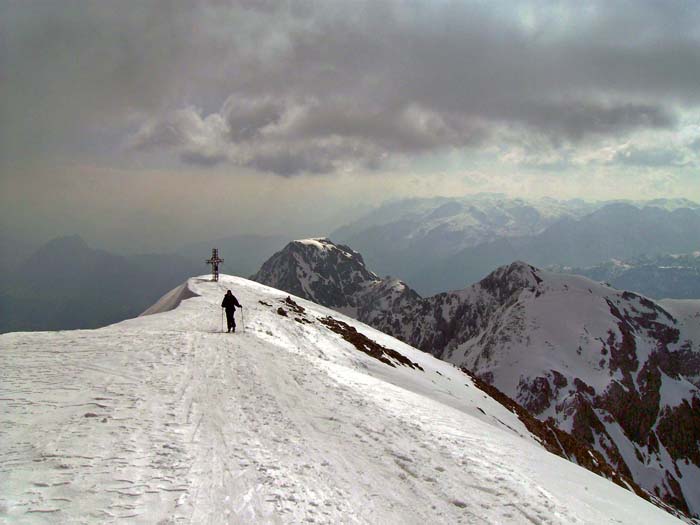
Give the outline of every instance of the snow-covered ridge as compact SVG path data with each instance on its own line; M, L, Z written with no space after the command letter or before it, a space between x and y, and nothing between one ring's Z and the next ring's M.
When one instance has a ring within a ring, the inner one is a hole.
M525 406L542 420L554 419L559 428L572 433L603 454L610 463L648 490L656 492L672 505L696 516L700 511L700 495L696 489L700 474L700 367L698 330L689 313L679 320L662 305L638 295L614 289L583 277L558 275L517 263L500 269L477 284L462 291L434 296L401 311L387 314L375 325L418 347L471 370ZM685 307L699 315L700 300Z
M0 397L0 518L29 523L85 521L147 523L188 521L198 523L285 523L309 521L321 523L498 523L679 523L674 517L610 482L545 451L518 417L479 389L460 370L336 312L253 282L224 275L218 284L196 277L184 286L193 294L171 309L175 290L147 315L98 330L45 333L17 333L0 335ZM420 368L382 363L319 321L330 317L418 364ZM238 317L239 333L221 334L220 300L229 287L245 307Z
M355 283L353 291L343 299L343 282L333 282L331 295L354 305L347 313L422 350L470 370L526 407L542 421L552 419L561 430L570 432L604 455L608 463L680 510L697 515L700 511L700 501L695 481L700 478L700 368L698 350L700 343L700 300L682 305L683 316L675 316L661 304L634 293L617 290L584 277L542 271L520 260L497 269L477 284L465 289L422 298L404 284L392 289L388 279ZM256 276L271 286L286 287L271 273ZM304 261L306 275L314 275L314 260ZM319 285L313 297L323 303L323 285Z

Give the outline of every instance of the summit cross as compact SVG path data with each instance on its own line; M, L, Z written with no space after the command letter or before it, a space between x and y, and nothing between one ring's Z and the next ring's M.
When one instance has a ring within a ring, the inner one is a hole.
M208 264L212 266L212 280L217 282L219 278L219 264L223 263L224 259L219 258L218 249L213 247L212 254L211 258L205 261L207 265Z

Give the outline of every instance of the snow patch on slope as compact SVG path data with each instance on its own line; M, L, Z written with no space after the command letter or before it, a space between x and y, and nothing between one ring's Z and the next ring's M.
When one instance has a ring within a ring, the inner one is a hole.
M697 396L700 392L699 388L683 378L676 380L661 372L662 384L660 390L660 396L659 407L666 407L673 408L681 404L684 400L691 399L694 395Z

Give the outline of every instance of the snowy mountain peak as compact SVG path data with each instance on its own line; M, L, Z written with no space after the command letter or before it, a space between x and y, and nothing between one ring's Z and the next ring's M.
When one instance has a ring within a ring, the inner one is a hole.
M324 237L316 238L300 239L292 241L285 249L294 250L308 254L313 253L317 253L324 257L336 255L336 256L364 267L365 265L362 255L345 245L333 243L330 239Z
M336 256L342 259L355 260L359 262L364 266L364 262L362 256L350 248L341 244L337 244L325 237L299 239L291 241L278 253L290 252L303 254L307 257L319 257Z
M323 251L328 250L339 249L331 240L326 237L316 237L314 238L298 239L291 241L293 245L295 244L312 247Z

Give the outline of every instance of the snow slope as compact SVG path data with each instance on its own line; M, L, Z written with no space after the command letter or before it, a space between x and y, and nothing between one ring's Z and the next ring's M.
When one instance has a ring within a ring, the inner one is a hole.
M660 304L633 293L617 290L583 277L545 272L518 261L500 268L468 289L432 296L403 309L385 310L363 320L447 361L471 370L528 409L542 421L550 421L602 453L611 465L669 503L691 515L700 516L700 493L696 480L700 480L700 329L700 301L670 301Z
M218 284L195 277L154 306L148 315L97 330L0 335L0 521L16 523L128 522L133 523L565 523L680 523L676 518L608 481L545 451L511 412L474 387L473 382L458 369L326 308L298 299L299 307L283 302L287 294L237 277L223 276ZM330 315L408 359L412 366L390 366L360 351L318 320ZM221 334L220 301L226 288L231 288L245 307L245 332Z
M405 342L474 373L522 405L542 421L550 421L604 455L606 463L686 514L700 516L700 495L696 481L700 479L700 311L700 301L672 301L657 303L637 294L618 290L583 277L546 272L519 261L499 268L469 288L422 298L399 280L378 277L367 269L360 254L323 238L323 250L306 241L294 241L266 262L254 278L265 284L290 291L350 315Z

